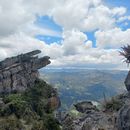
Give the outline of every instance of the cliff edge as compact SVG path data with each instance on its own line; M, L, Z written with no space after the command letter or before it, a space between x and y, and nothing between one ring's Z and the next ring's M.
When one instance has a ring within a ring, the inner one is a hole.
M9 58L6 59L0 62L0 93L6 93L17 92L21 92L25 90L27 88L33 86L34 83L39 76L38 69L39 69L46 66L46 65L50 64L50 57L46 56L39 58L38 58L37 54L38 54L42 51L38 50L37 50L30 52L13 57Z
M56 89L39 78L39 74L38 69L39 69L46 66L46 65L50 64L50 57L46 56L40 58L36 55L40 53L39 49L31 52L19 55L14 57L8 58L3 61L0 62L0 130L60 130L60 126L58 122L55 117L55 113L54 113L60 106L60 100L57 93Z

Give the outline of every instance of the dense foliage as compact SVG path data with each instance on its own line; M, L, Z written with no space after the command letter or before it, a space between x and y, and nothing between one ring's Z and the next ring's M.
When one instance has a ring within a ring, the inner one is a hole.
M6 95L2 96L1 100L2 98L3 103L0 107L0 130L60 130L59 124L58 124L56 119L54 118L53 109L48 107L47 102L48 100L51 96L53 89L50 85L46 84L46 82L38 80L34 87L30 88L26 91L25 92L20 94L18 93Z

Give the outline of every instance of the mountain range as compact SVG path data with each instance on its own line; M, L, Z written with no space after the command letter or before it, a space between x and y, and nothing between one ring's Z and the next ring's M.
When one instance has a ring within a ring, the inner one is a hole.
M127 71L121 70L106 70L86 69L69 69L64 68L60 69L42 69L40 72L41 78L42 78L47 82L52 85L58 90L60 98L62 103L62 107L61 108L66 110L67 109L71 107L71 105L80 101L87 100L96 101L96 102L104 100L104 98L108 99L109 98L116 95L124 92L125 90L126 92L125 88L124 81L127 74Z

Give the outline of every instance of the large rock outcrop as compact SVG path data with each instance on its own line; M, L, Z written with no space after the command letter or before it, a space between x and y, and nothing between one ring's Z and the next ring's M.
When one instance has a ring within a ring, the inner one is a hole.
M43 80L40 79L38 69L39 69L46 66L46 65L50 64L50 61L48 56L43 56L45 57L38 58L37 54L41 53L40 52L39 50L36 50L31 52L19 55L15 57L5 59L5 60L0 62L0 130L54 130L60 130L60 127L54 115L54 113L60 106L60 99L58 95L57 90Z
M16 92L20 92L24 91L27 87L29 87L33 86L34 83L38 77L38 69L39 69L46 66L46 65L50 64L50 57L46 56L39 58L38 58L37 54L38 54L42 51L38 50L36 50L31 52L19 55L14 57L8 58L3 61L0 62L0 93L7 93Z

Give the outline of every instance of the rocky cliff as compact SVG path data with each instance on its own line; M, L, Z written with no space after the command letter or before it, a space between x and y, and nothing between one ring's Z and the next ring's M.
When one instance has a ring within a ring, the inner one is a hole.
M0 130L61 130L57 120L56 121L54 111L58 109L60 106L60 100L57 93L56 89L39 78L39 74L38 69L39 69L46 66L46 65L50 64L50 61L48 56L43 56L45 57L38 58L37 54L41 52L38 50L27 53L19 55L14 57L5 59L5 60L0 62Z
M0 62L0 93L4 93L19 92L23 91L28 87L34 86L33 85L37 78L38 80L38 69L39 69L46 66L46 65L50 64L49 58L50 57L46 56L39 58L36 55L40 53L40 50L37 50L24 54L19 55L14 57L8 58L3 61Z

